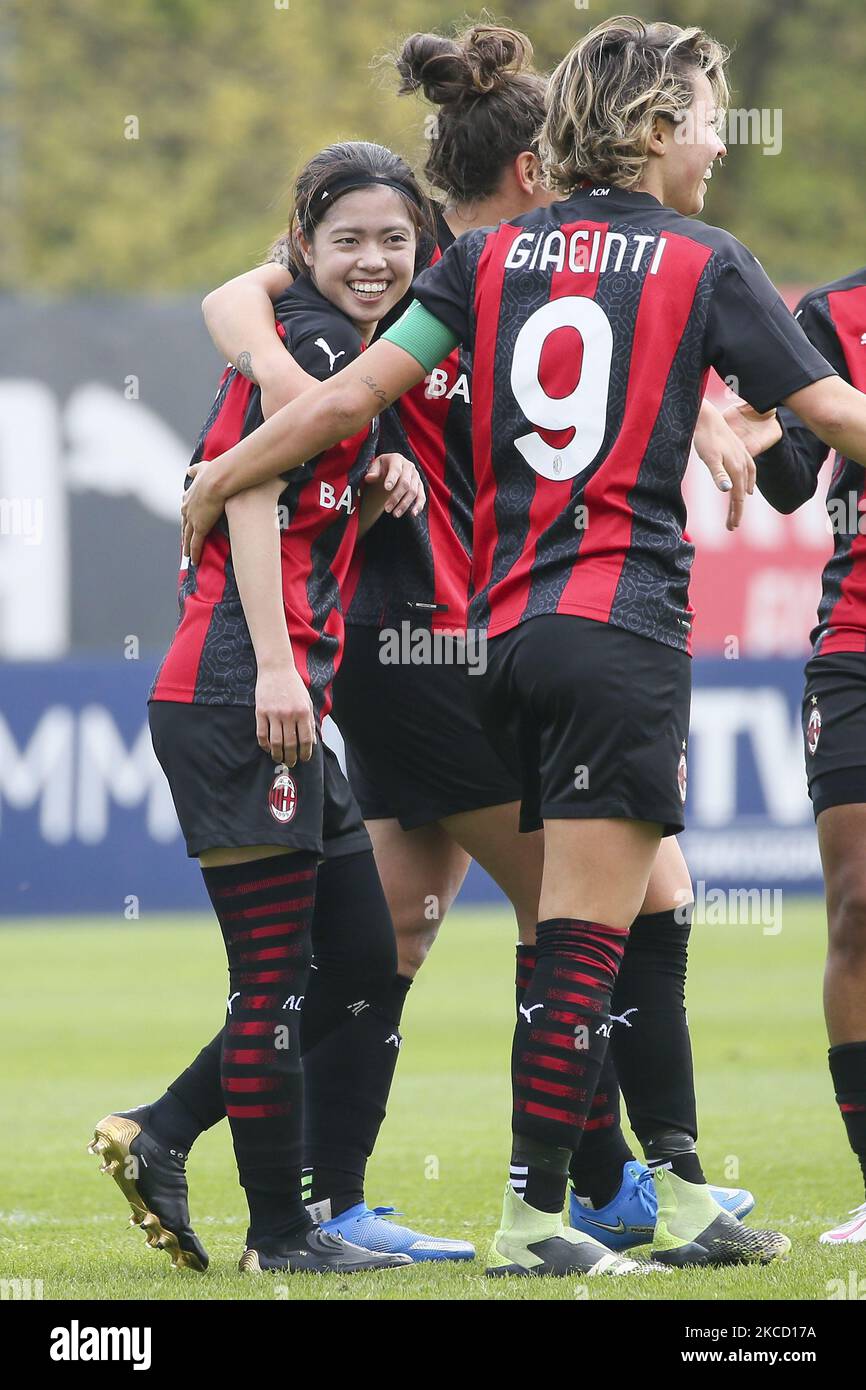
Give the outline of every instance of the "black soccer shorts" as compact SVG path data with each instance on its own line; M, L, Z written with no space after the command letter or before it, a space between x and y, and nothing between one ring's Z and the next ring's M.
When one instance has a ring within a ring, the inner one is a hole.
M383 664L379 628L348 625L343 656L334 685L333 716L345 741L348 778L366 819L396 818L404 830L412 830L452 815L520 800L518 777L503 764L480 725L470 688L483 677L470 673L466 665Z
M255 713L253 706L221 706L162 701L149 702L149 720L154 749L168 781L190 858L210 849L265 845L313 852L328 858L372 848L359 808L332 750L319 739L310 762L297 762L293 768L277 764L257 743Z
M829 653L811 658L805 669L806 679L802 708L802 721L807 781L815 817L835 805L866 803L866 653Z
M475 683L481 722L501 756L519 770L522 789L521 830L538 830L544 819L621 818L660 823L666 835L683 830L687 782L687 749L691 688L691 658L684 652L614 626L578 616L553 614L536 617L488 641L488 672Z

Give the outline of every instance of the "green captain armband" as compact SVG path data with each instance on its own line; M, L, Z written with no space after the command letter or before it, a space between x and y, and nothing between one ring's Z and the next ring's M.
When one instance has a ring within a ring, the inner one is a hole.
M383 340L391 341L409 353L429 372L447 357L460 341L456 334L418 301L414 300L398 321L382 335Z

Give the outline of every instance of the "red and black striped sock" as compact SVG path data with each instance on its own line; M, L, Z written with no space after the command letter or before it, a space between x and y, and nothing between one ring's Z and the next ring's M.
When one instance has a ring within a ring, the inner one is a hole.
M866 1184L866 1042L835 1045L829 1049L828 1058L837 1101L847 1133L850 1146L857 1158Z
M606 1206L621 1185L623 1165L635 1157L622 1132L620 1094L614 1062L608 1049L578 1150L572 1154L569 1164L569 1175L575 1192L596 1207ZM516 1007L519 1012L536 963L536 946L520 944L516 947Z
M610 999L627 937L627 931L578 919L557 918L538 923L535 967L519 1009L512 1054L513 1117L512 1186L530 1205L550 1212L560 1211L564 1200L568 1165L573 1151L578 1147L597 1085L608 1043Z
M515 1006L518 1013L533 974L536 962L537 954L536 946L518 943L516 949L515 1000Z
M251 1212L247 1244L280 1244L307 1231L312 1225L302 1202L300 1186L303 1128L303 1080L300 1043L300 1004L306 988L310 959L310 940L316 881L316 854L296 852L239 865L205 869L202 874L224 937L229 967L229 996L221 1059L221 1083L239 1174Z

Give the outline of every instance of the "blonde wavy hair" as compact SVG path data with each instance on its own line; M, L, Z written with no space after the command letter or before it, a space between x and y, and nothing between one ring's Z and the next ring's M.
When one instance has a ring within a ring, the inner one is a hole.
M546 101L547 114L539 139L539 152L547 182L553 188L568 193L584 178L632 190L641 182L654 120L658 115L677 122L694 100L693 76L700 71L708 77L717 109L721 115L730 99L725 70L730 51L701 29L660 22L646 24L634 16L617 16L596 26L565 57L551 76Z

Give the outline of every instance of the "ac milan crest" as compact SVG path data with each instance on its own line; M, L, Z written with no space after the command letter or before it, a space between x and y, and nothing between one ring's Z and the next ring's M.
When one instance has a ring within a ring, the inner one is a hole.
M683 804L685 804L687 793L687 761L685 749L685 744L683 744L683 749L679 760L677 772L677 780L680 797Z
M812 696L813 706L810 713L806 733L806 741L810 755L814 756L816 752L822 727L822 719L817 703L817 697Z
M270 811L275 820L282 824L290 822L294 817L297 807L298 794L296 785L285 764L279 764L276 769L273 782L270 789L268 798Z

